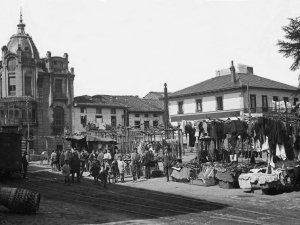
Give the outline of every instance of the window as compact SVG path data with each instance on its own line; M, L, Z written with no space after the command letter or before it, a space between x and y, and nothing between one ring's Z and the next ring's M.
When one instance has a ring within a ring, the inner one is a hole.
M144 117L147 118L149 117L149 114L144 114Z
M283 97L283 99L285 103L288 102L289 102L289 98L287 97Z
M10 71L15 71L16 67L17 67L16 62L16 60L14 59L9 59L7 63L7 70Z
M153 127L158 127L158 121L153 121Z
M178 114L183 114L183 101L179 102L178 103Z
M11 96L15 96L16 94L16 83L15 78L16 77L13 76L9 77L9 85L8 83L9 87L9 95Z
M95 117L96 123L103 123L103 117L98 115L96 116Z
M63 91L62 84L63 80L61 79L56 79L55 82L55 88L54 97L58 98L62 98L63 96Z
M139 114L135 114L135 117L140 117L140 115Z
M223 110L223 98L221 95L220 97L216 97L217 105L217 110Z
M273 96L273 101L278 102L278 96Z
M135 121L134 124L135 124L135 128L140 128L140 121Z
M202 99L198 99L197 101L196 99L196 112L202 112Z
M268 112L268 101L267 96L263 95L262 98L262 111L264 112Z
M28 96L32 96L31 80L31 77L25 77L25 95Z
M256 111L256 95L250 95L250 104L251 112L255 113Z
M296 105L299 100L298 98L294 98L294 102L293 105Z
M81 107L80 110L81 113L85 113L86 112L86 108L85 107Z
M147 129L149 129L149 121L144 121L144 127L145 131Z
M158 117L158 115L157 114L153 114L153 117Z
M102 108L101 107L97 107L96 110L96 114L102 114Z
M116 109L112 108L111 110L111 114L116 114Z
M112 127L116 127L117 121L116 120L116 116L111 116L111 125Z
M58 106L54 108L53 113L53 134L56 135L63 134L64 130L64 109L62 107Z

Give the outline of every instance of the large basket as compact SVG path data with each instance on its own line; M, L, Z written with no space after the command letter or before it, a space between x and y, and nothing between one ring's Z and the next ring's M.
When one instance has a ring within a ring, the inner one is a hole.
M0 188L0 203L12 211L17 213L36 214L39 208L40 201L41 195L38 193L29 190L18 188L7 188L3 187L5 188Z

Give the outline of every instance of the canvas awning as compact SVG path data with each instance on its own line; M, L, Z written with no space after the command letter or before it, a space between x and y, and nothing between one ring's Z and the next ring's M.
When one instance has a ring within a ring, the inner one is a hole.
M117 143L117 141L111 138L105 138L99 137L88 135L86 137L86 141L102 142L112 142Z

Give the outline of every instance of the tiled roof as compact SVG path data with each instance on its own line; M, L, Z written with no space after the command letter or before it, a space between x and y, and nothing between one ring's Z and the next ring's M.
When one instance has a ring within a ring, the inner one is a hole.
M154 101L150 103L150 101L144 100L136 96L119 96L103 95L99 95L91 96L86 95L82 96L79 96L74 98L74 104L76 104L76 106L97 106L102 107L100 106L115 107L128 107L129 111L134 112L162 112L163 110L158 102L154 103ZM100 97L101 101L97 101L96 102L95 97Z
M242 74L237 74L237 80L234 85L231 81L231 75L226 75L212 78L202 82L194 85L175 92L169 95L169 98L199 94L211 92L215 92L220 91L242 88L246 88L249 80L249 87L263 88L268 89L273 89L293 91L297 90L297 88L293 86L282 83L262 77L256 75Z
M87 95L82 95L84 96L79 96L74 98L74 102L75 106L90 106L107 107L125 108L125 106L124 105L117 102L112 102L106 99L101 99L103 100L99 102L92 100L92 97Z
M144 100L135 96L112 96L110 97L115 97L115 101L122 104L130 109L129 110L129 111L136 112L160 112L163 110L159 108L158 108Z
M164 97L164 92L150 92L145 96L144 95L143 99L158 99L162 97ZM170 92L167 93L170 94Z
M149 104L150 104L162 110L164 110L164 102L163 100L153 99L142 99L145 101Z

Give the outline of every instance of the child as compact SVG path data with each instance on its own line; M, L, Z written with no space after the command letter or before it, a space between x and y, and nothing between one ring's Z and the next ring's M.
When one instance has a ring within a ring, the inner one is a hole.
M105 189L107 188L106 185L108 176L108 172L110 168L108 167L106 167L106 169L99 173L98 178L101 181L99 185L101 186L102 183L104 183L104 187Z
M118 156L117 165L118 163L119 174L121 178L121 182L124 183L124 178L125 166L125 162L123 161L121 156Z
M98 175L100 171L100 165L99 161L95 158L94 157L91 165L90 174L91 172L91 174L94 178L94 185L95 185L97 181L98 184Z
M118 180L118 177L117 177L119 173L118 164L117 160L115 160L112 162L111 169L112 180L113 182L113 179L116 184Z
M70 171L71 169L69 165L69 162L70 161L66 160L64 166L62 168L62 173L65 178L65 184L71 185L70 184L70 177L69 179Z

